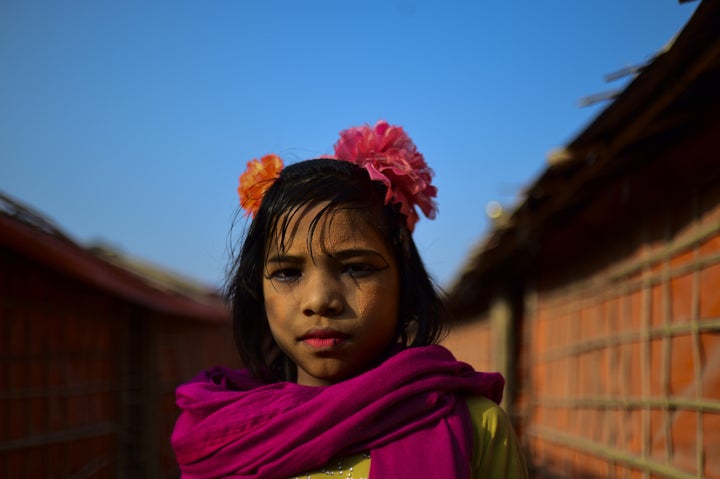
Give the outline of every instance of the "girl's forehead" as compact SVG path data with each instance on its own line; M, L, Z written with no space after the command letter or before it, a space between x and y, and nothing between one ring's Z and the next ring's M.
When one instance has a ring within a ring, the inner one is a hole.
M375 223L369 211L357 209L343 208L328 210L323 210L326 204L322 203L317 205L305 207L281 218L274 234L268 240L268 250L273 251L285 251L293 249L309 247L313 249L330 250L339 245L362 244L389 249L379 228Z

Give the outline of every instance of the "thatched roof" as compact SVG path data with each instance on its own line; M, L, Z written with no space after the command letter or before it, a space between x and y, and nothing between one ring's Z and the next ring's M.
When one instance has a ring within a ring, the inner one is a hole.
M703 1L684 29L651 61L637 75L609 106L567 145L550 156L547 167L533 183L527 187L518 205L505 217L500 219L486 237L475 248L449 290L449 306L461 315L483 307L495 284L515 280L528 273L528 269L551 256L540 248L551 238L556 239L572 228L574 237L595 238L610 231L657 202L673 190L696 186L699 181L717 181L720 175L718 157L693 156L692 168L666 153L683 138L718 122L720 107L720 1ZM563 255L571 257L574 249L583 247L558 240ZM615 192L606 190L608 184L617 184Z
M61 274L153 312L175 315L200 320L227 321L229 316L220 295L211 288L138 259L134 259L105 247L86 248L78 244L45 216L18 201L0 193L0 248L8 250L13 254L26 257Z

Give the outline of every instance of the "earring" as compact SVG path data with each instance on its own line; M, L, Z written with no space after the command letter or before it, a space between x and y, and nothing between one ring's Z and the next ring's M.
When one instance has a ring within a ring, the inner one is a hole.
M412 315L408 315L402 320L403 329L407 329L410 325L412 323L417 322L418 318L417 315L413 314Z

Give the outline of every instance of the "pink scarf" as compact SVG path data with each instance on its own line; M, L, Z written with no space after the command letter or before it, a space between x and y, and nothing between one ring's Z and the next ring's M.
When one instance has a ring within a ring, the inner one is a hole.
M371 452L371 478L434 477L469 477L473 436L469 413L461 395L481 395L500 403L504 381L499 373L477 373L467 364L456 361L448 350L439 345L405 349L368 372L329 387L309 387L286 382L266 384L253 377L245 370L213 369L205 372L177 390L177 404L182 410L172 436L172 444L184 479L228 477L235 478L286 478L322 467L332 459L367 451Z

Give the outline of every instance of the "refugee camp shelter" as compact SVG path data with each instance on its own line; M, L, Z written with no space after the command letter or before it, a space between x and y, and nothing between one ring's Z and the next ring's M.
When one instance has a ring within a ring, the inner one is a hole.
M720 1L703 1L685 27L589 125L560 150L550 155L548 166L526 190L516 207L498 222L470 256L449 292L450 307L456 319L447 342L459 357L483 369L502 370L509 378L506 406L518 430L534 477L601 478L720 478Z
M0 477L19 479L54 477L70 478L150 478L178 476L176 463L168 440L178 411L174 403L174 388L205 368L219 364L238 367L228 314L221 298L211 289L102 248L88 249L79 245L41 215L5 195L0 195Z

